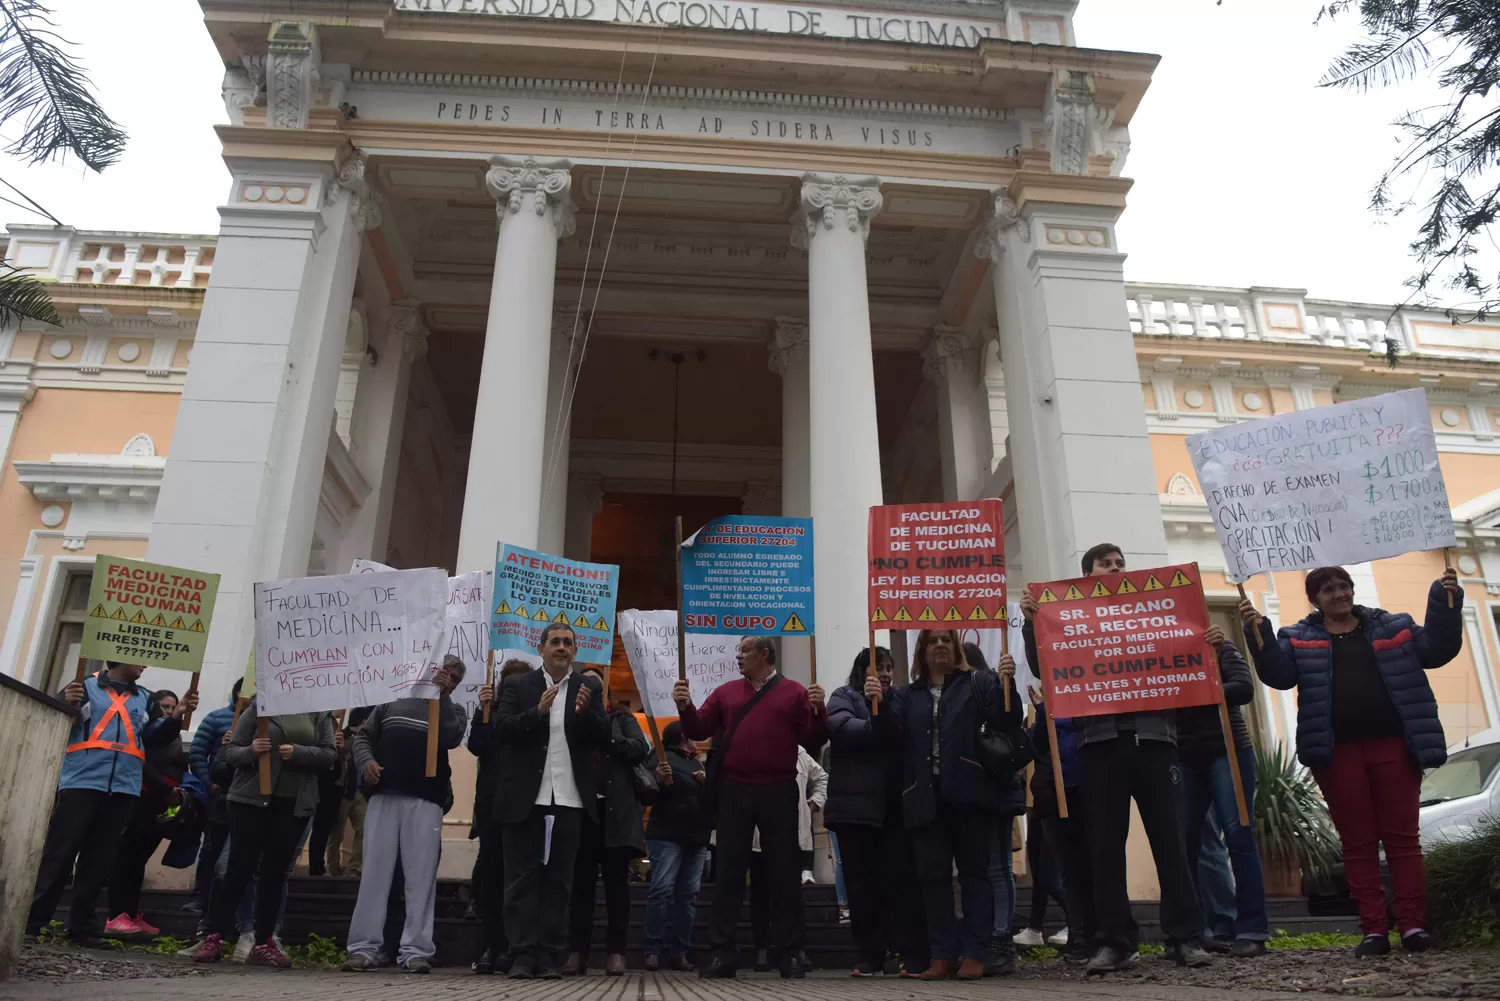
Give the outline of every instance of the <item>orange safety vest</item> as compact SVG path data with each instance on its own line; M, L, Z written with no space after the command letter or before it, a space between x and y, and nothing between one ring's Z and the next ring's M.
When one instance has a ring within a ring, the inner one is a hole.
M129 692L119 693L105 689L111 704L90 734L88 739L68 746L65 753L95 749L99 749L126 754L144 760L145 755L137 742L135 731L130 721L127 704L132 696ZM120 743L101 739L101 734L114 716L119 716L122 730L128 743Z

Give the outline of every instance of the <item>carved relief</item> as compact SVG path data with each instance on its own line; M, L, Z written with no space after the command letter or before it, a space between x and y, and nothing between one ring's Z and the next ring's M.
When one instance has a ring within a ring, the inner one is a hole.
M1094 87L1088 73L1064 69L1055 74L1047 102L1047 124L1052 157L1051 170L1058 173L1088 174L1088 159L1093 150L1093 136L1097 129L1094 105Z
M1011 229L1017 229L1018 235L1023 242L1029 243L1031 239L1030 224L1019 216L1016 204L1005 195L996 195L987 211L981 237L975 244L974 252L981 260L996 261L1004 251L1004 237Z
M572 162L565 159L497 156L491 158L489 170L486 175L486 187L497 200L497 215L502 226L508 217L527 209L539 216L549 216L559 237L571 236L575 230L574 210L570 196Z
M418 301L413 299L403 299L392 302L387 311L387 348L399 347L403 363L409 366L426 355L429 333L422 319Z
M267 125L274 128L306 128L319 83L319 51L316 30L311 22L279 21L272 25L268 42L268 54L266 59Z
M924 377L940 382L962 376L977 374L977 356L978 336L955 327L940 325L934 328L928 344L922 352Z
M783 317L776 317L776 328L769 346L769 370L783 377L795 365L807 363L809 338L806 319Z
M357 151L345 163L333 183L325 191L325 206L332 206L341 192L348 192L350 198L349 207L351 214L361 228L367 230L378 228L383 220L383 200L366 178L367 157L363 151Z
M831 231L838 225L867 239L870 219L884 206L877 177L850 178L840 175L805 173L802 178L801 207L793 225L792 244L804 250L819 231Z

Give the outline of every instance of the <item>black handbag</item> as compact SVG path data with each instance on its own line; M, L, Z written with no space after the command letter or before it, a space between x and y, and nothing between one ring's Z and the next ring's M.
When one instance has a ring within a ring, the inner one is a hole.
M986 723L981 726L978 741L978 753L982 766L994 779L1010 779L1036 759L1036 750L1030 736L1022 726L993 728Z
M700 793L700 802L703 812L709 817L716 817L719 800L719 790L723 759L727 754L732 737L742 722L763 697L781 678L780 673L770 677L737 714L727 730L720 734L716 734L705 764L705 776Z
M656 771L650 764L643 762L631 766L631 779L633 791L637 800L644 806L650 806L655 802L659 794L659 783ZM647 761L655 761L654 757Z

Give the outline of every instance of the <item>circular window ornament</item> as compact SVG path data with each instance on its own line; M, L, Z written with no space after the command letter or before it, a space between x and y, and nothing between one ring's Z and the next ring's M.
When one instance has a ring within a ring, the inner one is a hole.
M1445 408L1440 412L1440 417L1445 426L1452 427L1457 426L1460 420L1459 412L1453 408Z
M1478 564L1474 556L1467 554L1459 556L1457 560L1457 567L1460 572L1467 576L1475 575L1479 569Z
M63 360L68 358L72 354L73 348L72 342L65 338L61 338L52 342L49 352L54 359L59 360Z
M141 349L138 343L132 342L127 342L119 348L118 354L119 358L122 362L129 363L136 361L141 355Z
M41 511L40 518L43 525L48 528L55 528L62 524L65 516L65 511L60 505L49 505Z
M1242 402L1246 409L1253 412L1261 410L1264 405L1264 401L1260 394L1253 392L1245 392L1242 397Z
M1195 409L1201 408L1204 404L1205 398L1201 391L1194 389L1189 389L1184 394L1184 401L1188 407Z

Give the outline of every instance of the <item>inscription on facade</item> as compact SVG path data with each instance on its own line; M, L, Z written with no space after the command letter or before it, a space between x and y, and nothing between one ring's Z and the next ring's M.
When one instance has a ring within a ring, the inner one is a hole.
M635 24L869 40L946 47L971 48L986 39L1005 38L1002 22L959 18L930 17L762 2L749 3L738 0L394 0L397 10L410 13L457 14Z

